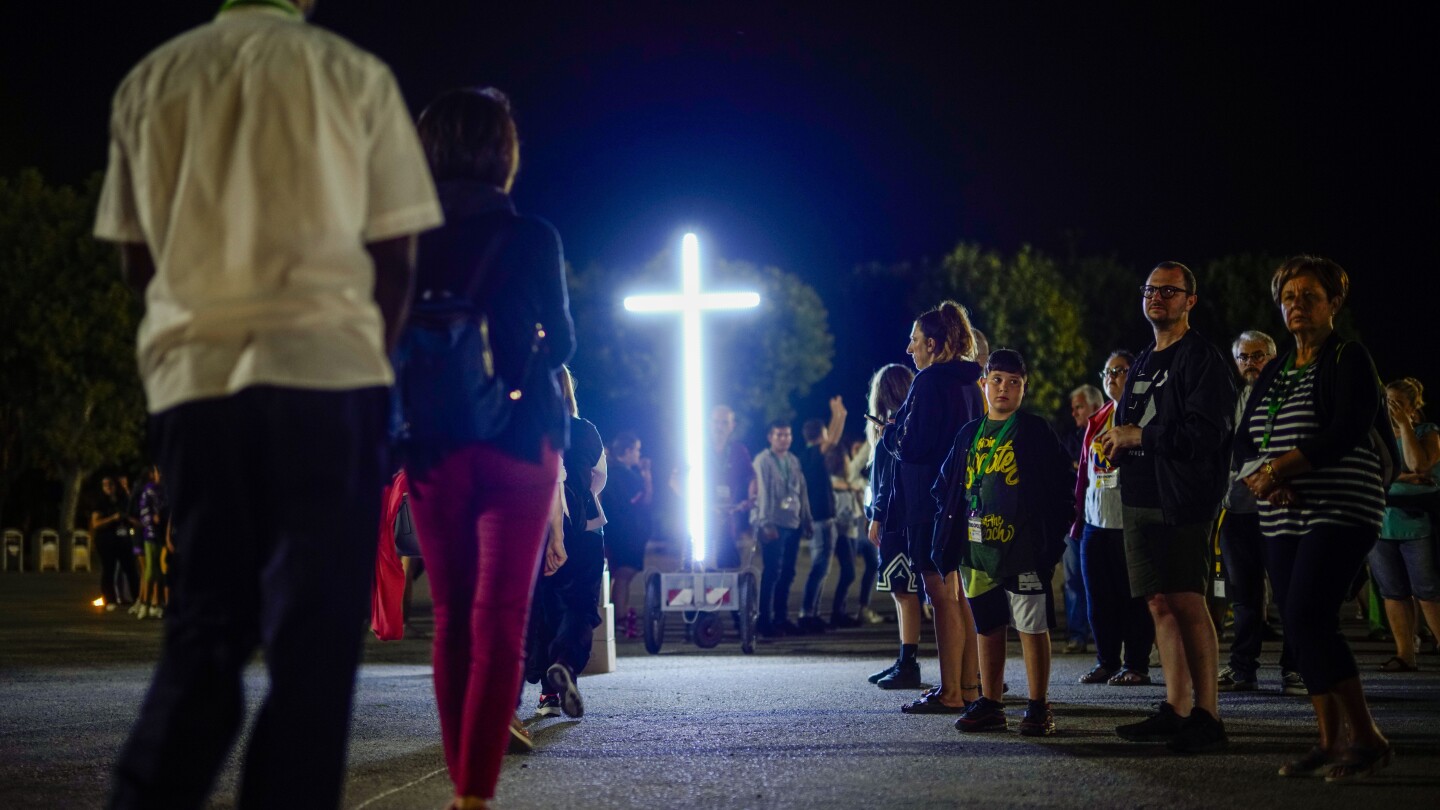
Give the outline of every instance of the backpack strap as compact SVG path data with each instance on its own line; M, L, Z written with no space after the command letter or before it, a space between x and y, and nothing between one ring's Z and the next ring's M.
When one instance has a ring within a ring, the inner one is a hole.
M464 292L464 299L483 309L482 300L489 299L509 275L502 265L498 271L492 269L496 259L508 243L513 232L516 216L506 216L503 222L491 238L476 264ZM484 299L476 297L483 285Z

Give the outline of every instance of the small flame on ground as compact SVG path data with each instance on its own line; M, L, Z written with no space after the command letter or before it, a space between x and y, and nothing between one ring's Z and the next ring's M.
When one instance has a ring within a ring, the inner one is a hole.
M105 603L104 598L102 597L96 599L91 602L92 605L96 607L103 607Z

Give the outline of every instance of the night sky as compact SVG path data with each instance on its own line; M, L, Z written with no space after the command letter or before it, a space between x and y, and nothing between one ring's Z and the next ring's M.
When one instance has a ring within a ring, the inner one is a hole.
M516 204L555 223L573 263L624 267L654 257L682 224L700 223L725 257L775 264L811 281L834 312L861 311L839 300L842 279L858 264L940 257L963 238L1010 251L1025 241L1059 254L1072 239L1081 252L1114 253L1142 273L1161 258L1192 264L1236 252L1327 254L1351 271L1359 327L1386 377L1418 375L1440 400L1432 271L1440 214L1437 178L1435 14L1429 10L1319 13L1313 3L1221 13L1210 3L1180 12L1163 3L1102 12L1084 4L943 4L960 10L882 10L882 4L680 3L503 4L430 0L364 3L323 0L313 19L388 61L414 111L439 91L459 84L494 84L512 95L524 146ZM155 45L212 15L216 2L24 3L7 7L0 87L0 174L38 165L50 178L72 183L103 167L109 96L130 66ZM903 356L908 323L870 323L849 314L831 323L842 357L804 416L825 392L858 393L870 368Z

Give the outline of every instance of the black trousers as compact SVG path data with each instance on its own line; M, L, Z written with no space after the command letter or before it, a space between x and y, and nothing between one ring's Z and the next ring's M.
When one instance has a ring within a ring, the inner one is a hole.
M138 600L140 587L139 571L130 536L118 534L112 531L101 531L95 539L96 550L101 562L101 591L107 605Z
M1275 592L1285 594L1282 610L1284 633L1296 656L1299 671L1311 695L1328 694L1337 682L1358 676L1358 669L1350 647L1341 633L1339 616L1342 604L1353 594L1353 583L1377 537L1376 530L1360 527L1324 525L1312 528L1304 535L1281 535L1266 538L1275 545L1277 565L1270 571Z
M355 670L360 659L380 510L386 394L379 388L335 392L256 387L228 397L182 404L151 419L151 447L172 496L179 574L165 618L165 647L138 719L119 756L111 808L192 808L201 806L236 737L244 712L242 674L258 645L263 646L270 687L258 715L245 757L238 806L246 808L337 807L342 789Z
M602 537L592 532L584 532L565 540L567 560L553 575L546 577L541 574L537 580L527 632L525 675L528 682L539 683L550 665L557 662L566 664L577 674L587 666L593 650L593 630L600 624L599 601L601 595L604 560L604 542Z
M1254 680L1258 669L1265 622L1264 607L1264 589L1267 572L1278 565L1278 547L1261 535L1258 513L1227 513L1221 526L1220 545L1226 573L1226 594L1234 613L1234 635L1229 662L1230 667L1242 679ZM1291 642L1286 635L1279 662L1282 673L1296 670ZM1277 604L1285 605L1286 594L1271 579Z

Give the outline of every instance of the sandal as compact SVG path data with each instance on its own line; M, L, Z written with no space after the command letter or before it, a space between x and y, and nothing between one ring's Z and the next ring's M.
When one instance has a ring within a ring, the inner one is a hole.
M1414 672L1418 671L1418 666L1409 663L1397 656L1393 656L1378 668L1378 671L1392 673L1399 673Z
M1393 747L1387 743L1383 747L1375 748L1353 745L1348 749L1341 761L1330 768L1325 777L1327 782L1335 782L1368 777L1390 764L1393 759Z
M1325 776L1335 766L1339 764L1336 757L1321 747L1315 745L1306 755L1299 759L1282 765L1277 772L1279 776L1288 778Z
M1087 673L1079 677L1078 682L1081 684L1099 684L1107 682L1115 675L1115 671L1107 668L1102 665L1097 665Z
M901 708L902 713L911 714L960 714L965 710L966 706L951 706L942 702L938 693L927 693L917 700L904 704Z
M1114 686L1133 686L1152 685L1152 680L1149 675L1130 669L1122 669L1121 671L1108 680L1108 684Z

